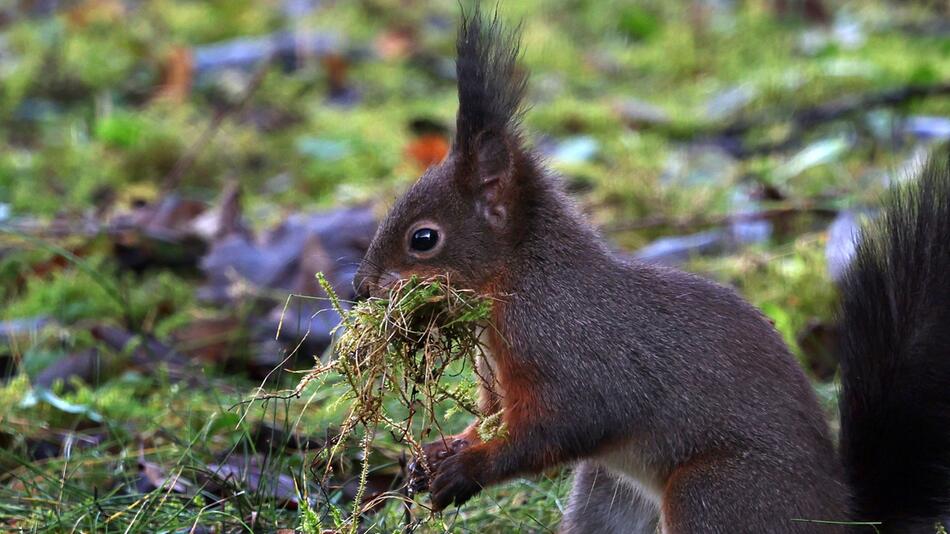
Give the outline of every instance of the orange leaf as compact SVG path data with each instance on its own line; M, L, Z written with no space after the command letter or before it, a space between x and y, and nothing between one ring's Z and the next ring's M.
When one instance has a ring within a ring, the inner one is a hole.
M193 58L190 49L178 45L172 49L165 59L162 84L156 95L156 99L165 99L179 103L185 101L190 91L193 71Z
M407 155L413 160L417 162L422 168L426 168L442 161L448 153L450 147L448 141L444 136L436 134L426 134L417 138L409 144L406 150Z

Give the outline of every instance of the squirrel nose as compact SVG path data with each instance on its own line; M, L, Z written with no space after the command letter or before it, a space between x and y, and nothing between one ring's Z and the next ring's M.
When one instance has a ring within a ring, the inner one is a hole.
M353 283L356 301L364 300L372 296L382 296L388 293L390 286L401 278L400 272L392 271L388 271L381 274L375 274L369 275L358 272L354 277Z
M373 284L371 277L361 272L357 272L353 280L353 285L355 300L359 301L367 299L370 297L370 288Z
M388 271L383 273L370 285L372 290L371 294L378 296L383 296L387 294L391 288L391 286L401 278L400 272L392 271Z

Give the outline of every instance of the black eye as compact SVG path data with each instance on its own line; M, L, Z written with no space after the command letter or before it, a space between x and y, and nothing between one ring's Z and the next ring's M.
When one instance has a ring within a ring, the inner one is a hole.
M410 245L413 250L421 252L425 252L434 248L438 242L439 236L438 232L436 230L429 228L422 228L415 231L412 235Z

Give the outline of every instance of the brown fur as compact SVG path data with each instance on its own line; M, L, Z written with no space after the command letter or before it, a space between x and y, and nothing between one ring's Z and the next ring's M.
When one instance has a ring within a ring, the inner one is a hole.
M823 414L809 382L769 321L732 290L690 274L617 259L565 194L560 180L550 175L523 142L518 123L524 79L514 65L516 39L477 12L464 22L459 41L460 106L457 133L451 153L411 187L381 224L354 283L363 294L382 286L391 274L446 273L456 285L498 295L489 330L490 357L498 391L484 393L483 400L494 410L500 403L508 429L507 437L480 443L471 426L460 437L464 446L434 445L442 453L429 486L435 510L464 503L486 486L574 461L579 471L563 525L565 532L645 532L659 522L665 534L843 532L847 527L798 520L845 521L851 518L851 496ZM406 239L415 229L437 225L441 238L436 253L418 254Z

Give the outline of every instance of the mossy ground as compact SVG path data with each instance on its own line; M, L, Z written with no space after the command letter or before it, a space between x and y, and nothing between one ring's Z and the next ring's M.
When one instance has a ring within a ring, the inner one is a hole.
M0 525L22 531L189 531L194 526L220 532L293 528L314 532L342 524L353 497L343 482L359 476L360 443L349 443L335 474L342 487L320 488L318 453L289 447L292 433L325 439L344 417L341 383L310 384L298 397L245 403L261 385L222 362L206 364L191 382L120 363L132 359L133 347L115 351L87 331L86 323L105 322L170 343L178 328L221 311L194 297L201 276L188 270L122 271L107 240L82 235L25 237L19 222L90 217L98 209L119 210L161 197L171 181L184 196L211 201L230 180L243 186L245 211L254 230L269 228L288 214L366 201L386 203L424 170L410 149L418 140L410 125L420 118L451 130L457 98L451 76L456 2L377 0L326 2L308 16L287 16L279 2L159 0L132 4L111 0L86 0L54 14L0 16L0 321L49 316L57 323L0 347L0 357L19 362L19 371L0 385ZM827 2L836 18L824 26L796 14L779 17L767 0L735 2L735 10L713 8L730 2L628 2L532 0L500 5L504 19L524 21L524 63L532 72L526 130L608 238L622 250L633 251L655 239L710 228L696 223L743 210L810 205L836 210L870 205L927 140L903 130L905 116L950 117L950 98L925 98L795 130L791 112L846 96L950 80L950 39L944 29L929 30L941 6L924 2ZM769 239L712 257L696 257L684 266L731 284L763 310L810 369L800 338L810 324L830 322L836 297L825 259L828 221L799 215L777 222ZM302 29L336 38L340 50L333 58L303 57L297 69L269 68L242 105L253 72L216 71L195 75L184 95L169 74L181 50L289 29ZM493 488L461 510L426 520L421 531L549 531L555 528L569 486L565 472ZM57 384L51 394L33 395L27 377L68 356L92 348L125 370L104 382ZM180 490L168 480L204 485L211 467L250 458L269 481L285 474L290 487L234 481L213 492ZM797 141L782 149L733 159L717 143L725 124L763 116L738 139L751 145L780 143L792 132ZM392 477L403 451L383 432L373 444L373 474ZM365 520L372 532L399 531L407 517L395 501ZM269 393L293 386L300 375L276 372L264 387ZM634 100L651 105L652 120L620 112ZM447 432L466 426L465 414L448 414ZM260 439L261 428L284 431L278 442ZM833 391L833 378L824 375L815 385L821 392ZM626 222L658 221L625 231Z

